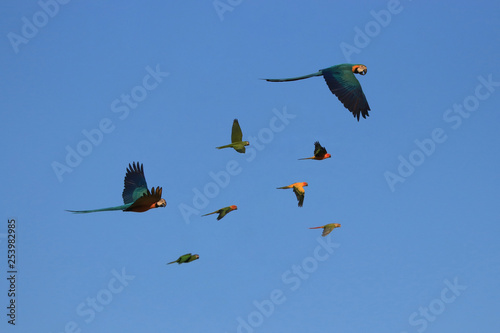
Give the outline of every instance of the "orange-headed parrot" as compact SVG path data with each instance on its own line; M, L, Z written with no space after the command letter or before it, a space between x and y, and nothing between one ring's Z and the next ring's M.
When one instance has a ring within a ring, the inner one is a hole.
M298 202L298 206L301 207L303 206L304 197L305 195L305 191L303 187L308 186L308 183L306 182L299 182L289 185L290 186L279 187L276 189L286 189L293 188L293 190L297 198Z
M323 228L323 231L322 236L324 237L330 233L336 228L341 227L341 224L335 223L330 223L332 224L327 224L323 226L308 228L311 229L316 229Z
M193 254L189 253L179 257L177 260L167 263L168 264L178 263L179 264L192 262L193 261L199 259L199 255L197 254L191 255Z
M313 144L315 145L314 155L313 157L305 158L301 158L298 160L308 160L306 159L322 160L327 158L331 158L331 154L327 153L327 151L324 147L320 145L319 141L317 141Z
M231 139L232 143L227 145L216 147L218 149L228 148L230 147L234 148L237 152L241 153L245 153L245 146L246 146L250 145L248 141L242 141L243 134L237 119L234 119L232 129Z
M217 220L218 220L222 219L225 215L234 210L237 210L237 206L235 205L230 205L232 206L225 207L213 212L207 214L201 215L204 216L210 215L218 213L219 214L217 218Z
M355 74L365 75L367 72L367 66L360 64L341 64L320 70L316 73L292 78L278 79L265 79L266 81L273 82L282 82L299 80L317 76L323 76L331 92L336 95L346 108L347 108L359 122L360 114L365 118L369 116L368 112L370 109L366 98L359 82L354 75Z
M122 194L124 205L112 207L93 210L74 211L68 210L69 212L78 213L87 213L105 211L113 211L117 210L137 212L144 212L152 208L165 207L166 203L165 199L161 198L162 194L162 187L152 187L151 191L148 189L143 170L143 165L135 162L131 166L129 163L124 181L124 189Z

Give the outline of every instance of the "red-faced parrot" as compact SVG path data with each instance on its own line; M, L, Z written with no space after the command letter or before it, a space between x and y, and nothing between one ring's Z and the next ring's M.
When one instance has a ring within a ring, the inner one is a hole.
M230 147L234 148L237 152L241 153L245 153L245 146L246 146L250 145L248 141L242 141L243 134L237 119L234 119L232 129L231 139L232 143L227 145L216 147L217 149L230 148Z
M341 227L341 224L335 223L330 223L332 224L327 224L323 226L316 227L310 228L308 229L316 229L323 228L323 231L322 236L324 237L334 230L336 228Z
M217 218L217 220L218 220L222 219L225 215L234 210L237 210L237 206L235 205L230 205L232 206L225 207L213 212L207 214L201 215L204 216L215 214L219 214Z
M370 109L366 98L359 82L354 75L355 74L365 75L367 72L367 66L360 64L341 64L320 70L316 73L292 78L278 79L265 79L266 81L273 82L283 82L299 80L317 76L323 76L331 92L336 95L343 104L353 115L359 121L360 113L364 119L369 116L368 112Z
M276 188L279 189L286 189L293 188L293 192L294 192L297 198L298 202L298 207L302 207L304 201L305 191L303 187L308 186L308 182L298 182L288 186L280 187Z
M314 155L313 157L305 158L301 158L298 160L306 160L308 159L321 160L329 158L331 158L331 154L327 153L327 151L324 147L320 145L319 141L317 141L313 144L315 145Z
M129 163L124 181L124 189L122 194L124 205L99 209L78 211L68 210L69 212L78 213L88 213L106 211L113 211L117 210L137 212L144 212L153 208L166 207L166 200L161 198L162 194L162 187L152 187L151 192L148 188L145 178L142 164L136 163L134 162L131 166Z
M199 259L199 255L197 254L191 255L193 254L189 253L179 257L177 260L167 263L167 265L170 264L177 263L179 264L192 262L193 261Z

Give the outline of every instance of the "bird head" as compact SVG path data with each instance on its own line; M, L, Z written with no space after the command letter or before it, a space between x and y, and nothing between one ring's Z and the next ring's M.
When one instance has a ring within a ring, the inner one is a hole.
M236 205L232 205L229 207L233 210L237 210L238 209Z
M307 182L303 182L302 185L303 187L308 186L308 183Z
M162 199L157 202L156 201L155 208L161 207L165 207L167 205L166 200L162 198Z
M356 74L365 75L367 72L367 67L364 65L354 65L352 68L352 72Z
M332 157L331 154L327 153L326 153L324 157L326 159L327 158L331 158Z
M242 142L244 143L244 146L249 146L249 142L247 141Z
M194 255L195 259L193 260L199 259L199 255L197 254Z
M341 227L341 224L335 223L332 225L336 228Z

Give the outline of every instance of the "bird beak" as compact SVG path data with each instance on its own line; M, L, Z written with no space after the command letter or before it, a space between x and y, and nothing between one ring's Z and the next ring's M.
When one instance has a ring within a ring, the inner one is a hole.
M358 72L360 75L365 75L367 72L367 68L365 68L360 71L359 70L361 68L358 68Z

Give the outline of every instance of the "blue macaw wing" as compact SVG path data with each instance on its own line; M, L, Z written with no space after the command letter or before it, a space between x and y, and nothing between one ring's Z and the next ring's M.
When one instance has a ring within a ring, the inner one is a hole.
M155 190L154 186L150 191L146 189L146 193L132 203L128 208L124 209L124 211L144 212L148 210L156 203L161 200L162 192L162 188L158 187Z
M340 66L334 66L321 70L323 76L331 92L336 95L346 108L359 120L360 114L365 118L369 116L368 112L370 108L359 82L354 75L350 67L348 68L344 68Z
M148 189L146 181L143 170L143 165L138 163L132 162L134 163L127 168L127 172L124 181L124 189L122 195L124 203L127 204L132 203L143 196L143 195L148 193Z

